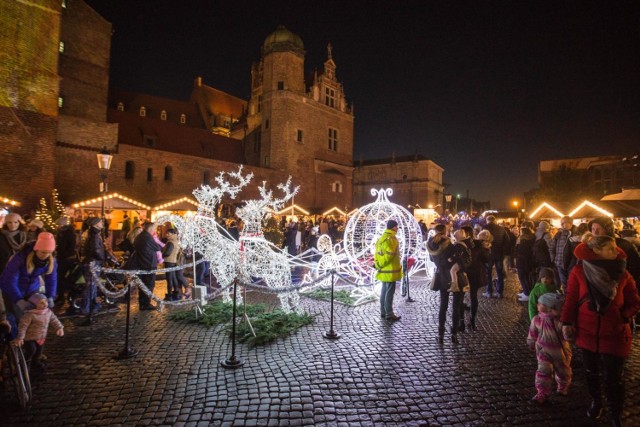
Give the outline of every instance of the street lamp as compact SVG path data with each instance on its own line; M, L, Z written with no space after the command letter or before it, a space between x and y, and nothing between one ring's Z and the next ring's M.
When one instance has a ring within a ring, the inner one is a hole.
M101 181L100 186L100 192L102 193L101 202L101 217L103 224L102 235L104 240L106 237L106 231L105 208L105 200L107 189L107 175L110 168L113 157L107 150L105 146L102 151L96 155L97 157L98 165L100 173L100 177Z
M445 193L445 202L446 202L445 206L445 210L450 210L450 204L452 200L452 194L448 193Z
M519 202L516 200L514 200L513 203L516 213L516 219L515 217L516 224L514 225L518 226L519 218L519 212L518 208Z

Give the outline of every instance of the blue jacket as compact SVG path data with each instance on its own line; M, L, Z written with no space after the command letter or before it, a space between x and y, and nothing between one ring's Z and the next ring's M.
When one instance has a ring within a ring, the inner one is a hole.
M33 252L35 242L29 244L21 251L17 253L10 259L0 277L0 289L7 298L14 304L21 299L26 299L32 294L39 291L40 285L40 276L44 277L45 288L47 297L52 298L56 296L57 288L57 262L53 257L54 267L51 274L46 274L49 267L48 261L43 267L35 267L32 273L27 272L26 260L29 254Z

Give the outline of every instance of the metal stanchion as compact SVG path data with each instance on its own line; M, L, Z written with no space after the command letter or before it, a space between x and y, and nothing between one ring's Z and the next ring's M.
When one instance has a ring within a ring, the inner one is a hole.
M237 284L238 280L237 278L234 280L233 291L232 329L231 339L232 341L232 353L230 357L221 362L221 366L226 369L236 369L243 366L244 362L240 359L236 357L235 350L236 352L236 325L237 303Z
M331 270L331 298L330 321L330 330L323 335L325 338L333 340L340 338L340 335L335 332L334 327L334 290L335 274L335 270Z
M126 327L125 344L123 350L114 357L117 359L124 359L136 356L139 352L129 347L129 336L130 312L131 290L131 284L129 283L129 279L127 279L127 283L128 289L126 295L126 306L127 304L126 313Z
M87 287L87 295L86 296L89 301L89 312L81 326L90 326L92 323L93 310L94 302L94 294L93 296L94 284L95 278L91 270L94 264L93 265L93 261L89 266L90 271L89 276L90 274L90 283L85 284ZM83 264L81 267L83 276L85 274L84 270L85 266ZM97 295L97 286L96 289L96 297Z

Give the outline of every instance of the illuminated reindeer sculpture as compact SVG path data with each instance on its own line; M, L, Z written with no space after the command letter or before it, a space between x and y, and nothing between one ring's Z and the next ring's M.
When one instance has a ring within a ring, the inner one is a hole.
M204 259L210 262L211 273L215 276L222 288L228 287L239 273L240 256L240 244L229 237L225 229L216 222L216 210L217 206L225 195L235 200L238 193L253 179L253 173L242 175L242 167L236 172L221 172L215 179L217 186L213 188L205 184L192 192L199 203L196 215L189 218L183 218L176 215L163 216L160 220L172 222L178 229L182 245L202 254ZM228 288L223 294L226 302L231 301ZM229 179L236 181L235 185L230 183Z
M265 181L259 188L261 199L246 201L245 205L236 211L237 216L244 222L244 227L240 235L240 262L244 273L249 277L262 279L267 287L275 290L287 288L292 285L290 264L287 256L274 245L265 239L262 228L262 219L272 211L278 211L288 201L294 197L300 187L292 189L290 176L286 183L277 186L284 194L282 198L274 199L272 190L267 191ZM297 291L278 293L283 311L288 312L297 308L299 300Z

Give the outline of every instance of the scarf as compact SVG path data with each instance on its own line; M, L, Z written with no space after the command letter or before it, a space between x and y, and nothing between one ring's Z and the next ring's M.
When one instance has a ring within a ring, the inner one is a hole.
M621 258L613 260L590 260L592 261L583 260L583 267L590 299L589 300L589 309L602 315L616 296L618 288L618 282L625 272L626 266L626 260Z
M24 233L19 230L14 231L10 231L5 229L1 229L2 233L5 237L11 248L14 254L18 252L23 248L27 241L25 233Z

